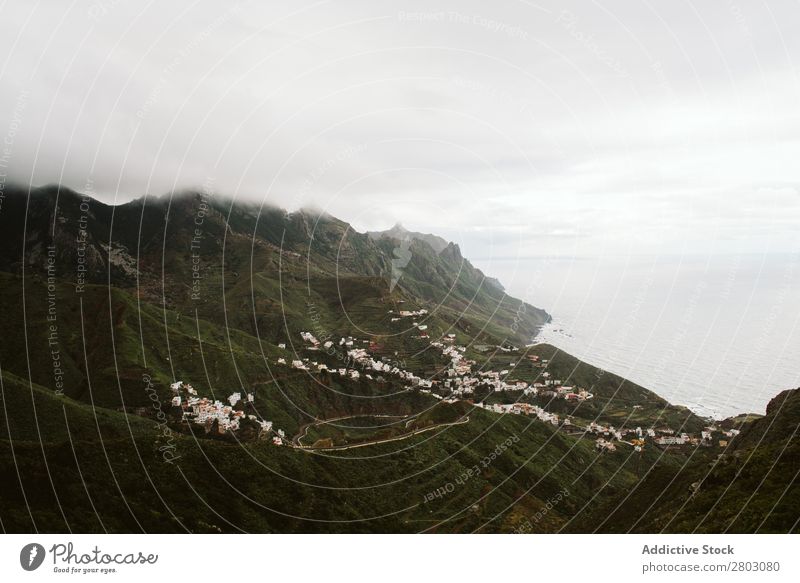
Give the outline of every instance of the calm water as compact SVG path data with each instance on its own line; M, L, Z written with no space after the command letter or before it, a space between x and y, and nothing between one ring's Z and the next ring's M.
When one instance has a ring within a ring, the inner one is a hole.
M495 261L480 266L501 279L509 292L547 310L554 318L536 339L557 346L579 358L641 384L677 404L683 404L704 415L723 417L743 412L764 412L767 401L781 390L800 387L800 259L797 255L719 255L711 257L541 258L518 261Z

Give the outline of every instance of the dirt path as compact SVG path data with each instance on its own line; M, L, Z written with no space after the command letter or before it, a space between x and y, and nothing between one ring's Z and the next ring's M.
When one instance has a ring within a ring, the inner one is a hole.
M305 423L301 425L297 434L291 439L292 446L307 449L311 447L302 445L301 440L307 436L308 429L313 426L318 426L349 419L362 417L391 418L402 419L404 416L396 415L349 415L330 419L318 419ZM412 416L410 420L414 420Z
M409 433L395 437L379 440L359 443L348 445L344 445L328 447L318 447L299 445L295 445L294 440L292 446L305 451L334 451L345 450L375 445L403 440L419 434L439 428L464 424L469 423L469 417L467 417L457 422L439 424L413 431Z

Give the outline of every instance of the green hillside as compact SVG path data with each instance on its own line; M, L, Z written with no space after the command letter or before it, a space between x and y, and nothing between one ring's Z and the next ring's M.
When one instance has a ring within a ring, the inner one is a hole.
M549 315L510 296L461 255L458 245L402 229L363 235L334 217L308 209L294 213L197 193L142 198L115 208L62 188L8 189L0 219L0 299L3 303L0 350L0 524L6 532L517 532L672 530L788 531L797 527L795 393L781 394L763 418L733 419L702 444L699 435L711 423L618 376L595 368L549 345L528 346ZM730 445L720 446L718 433L740 429ZM658 444L671 435L680 445Z
M783 392L771 401L765 417L747 420L736 425L741 432L718 455L690 455L681 466L653 468L622 500L615 500L576 520L574 527L577 531L594 530L617 532L689 532L776 533L797 532L800 515L800 485L797 478L800 473L800 447L798 443L798 429L800 425L800 389Z

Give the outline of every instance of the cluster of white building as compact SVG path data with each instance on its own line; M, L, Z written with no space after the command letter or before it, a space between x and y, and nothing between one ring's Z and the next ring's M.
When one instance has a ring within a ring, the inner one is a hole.
M603 438L598 438L595 442L595 448L600 451L607 451L612 452L616 451L616 445L612 442Z
M348 363L356 364L358 368L341 367L337 368L330 368L325 364L305 358L292 360L290 366L295 369L318 372L327 371L328 373L357 380L363 375L367 380L374 380L373 373L384 375L391 375L405 381L409 384L409 388L413 387L432 388L433 381L422 378L389 362L373 358L365 348L353 348L359 340L352 337L342 337L338 344L347 350ZM318 347L319 343L310 333L301 332L302 339L310 344L310 348ZM326 350L333 346L333 341L328 340L322 345ZM277 358L277 365L287 365L286 358ZM368 344L369 340L362 340L361 343Z
M318 347L320 343L318 339L312 334L304 331L300 333L303 340L311 344L316 347Z
M532 416L543 422L556 426L560 425L560 420L557 414L549 412L538 406L526 403L500 404L497 403L493 404L475 403L475 406L500 414L514 414ZM569 419L564 419L564 425L570 425Z
M362 369L390 375L395 376L409 383L409 387L432 387L432 380L423 379L407 370L402 369L394 364L375 359L363 348L348 350L347 354L350 359L359 365Z
M683 432L679 433L668 427L650 428L644 430L640 427L617 430L612 425L606 426L593 422L586 427L586 432L599 435L598 442L611 443L611 438L620 441L630 439L636 450L641 451L646 439L650 439L655 444L659 446L670 446L697 445L708 446L712 445L714 433L723 434L727 437L732 437L738 434L739 430L733 429L726 431L720 431L715 426L707 427L698 436ZM604 445L598 445L598 449L609 451L614 451L613 449ZM722 447L727 446L727 441L721 439L718 444Z
M569 400L583 400L592 398L592 394L585 390L562 385L560 380L551 379L548 372L543 373L544 383L529 383L522 381L507 381L509 370L472 372L476 362L465 357L466 347L456 344L456 334L448 333L442 339L429 343L433 347L439 349L449 361L445 378L441 381L424 379L393 364L374 358L365 348L353 347L359 340L352 337L342 337L338 344L347 348L348 360L359 368L340 367L328 369L327 365L306 358L293 360L290 366L295 369L330 373L357 380L362 376L372 381L374 374L391 375L408 383L408 388L418 387L421 392L451 403L472 395L478 386L488 386L496 392L520 392L525 395L549 394ZM525 403L485 405L477 402L476 406L501 414L521 414L534 416L541 421L557 426L560 422L558 415L547 411L538 406ZM301 337L312 350L320 344L311 333L302 332ZM445 398L430 389L441 382L442 387L449 390L449 396ZM423 315L428 312L424 310L398 312L402 318ZM287 365L285 358L278 358L279 365ZM326 349L334 344L329 340L323 345Z
M698 445L709 446L713 445L714 438L715 434L720 437L724 436L726 439L719 439L719 447L725 447L729 444L727 440L734 437L740 433L738 429L722 430L713 425L705 428L700 433L699 437L685 433L676 434L673 430L666 428L658 429L658 435L652 430L648 430L648 435L655 438L654 440L656 444L664 446L675 445Z
M426 315L429 313L427 309L420 309L418 310L411 310L413 311L405 310L400 310L397 314L400 318L422 316ZM394 310L388 310L390 311L387 313L394 314Z
M466 347L456 345L456 334L449 333L439 340L431 341L430 346L439 349L449 361L444 379L440 381L424 379L391 363L373 358L366 348L354 347L359 341L352 337L342 337L338 344L346 348L349 362L357 365L359 369L344 367L328 369L325 364L310 361L306 358L292 361L291 367L301 370L322 371L356 380L363 376L371 381L374 374L391 375L408 383L408 388L417 387L424 393L446 402L454 402L471 396L478 387L488 387L495 392L520 392L526 396L532 395L580 402L591 399L595 396L585 389L564 384L545 370L541 375L543 382L508 381L509 370L472 372L476 362L465 357ZM683 433L675 435L673 430L667 428L642 430L639 426L633 429L620 429L592 422L585 429L586 433L597 436L596 448L601 451L615 451L613 440L620 442L630 439L636 450L641 451L645 437L652 439L658 445L710 444L712 428L707 428L698 439ZM530 403L496 404L474 403L478 407L500 414L516 414L532 416L543 422L556 426L571 426L571 421L567 418L560 420L558 415ZM307 349L319 348L319 341L310 333L302 332L301 337L308 344ZM425 309L416 311L400 310L399 317L412 317L427 314ZM446 398L431 390L436 385L450 391ZM530 360L536 365L547 365L537 356L530 356ZM329 340L323 345L327 349L332 346L333 342ZM280 357L277 364L286 365L286 360ZM413 323L420 330L426 330L426 326ZM732 436L739 432L731 429L726 435ZM513 351L513 347L504 351Z
M216 430L219 435L234 433L240 429L245 418L259 425L259 438L265 438L271 434L273 427L273 422L264 420L253 413L247 413L245 405L249 405L251 410L256 396L252 393L247 393L244 401L241 392L234 392L226 399L227 403L221 401L198 396L197 390L189 384L179 380L169 385L173 395L171 401L173 408L180 408L182 413L182 419L187 422L202 426L210 433L216 421ZM273 440L277 445L282 445L283 432L279 429Z

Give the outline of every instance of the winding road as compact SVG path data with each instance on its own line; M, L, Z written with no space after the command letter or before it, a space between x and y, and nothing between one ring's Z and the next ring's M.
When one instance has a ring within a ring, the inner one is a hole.
M307 435L308 428L315 425L321 425L341 420L365 416L361 415L351 416L353 415L333 419L310 422L301 426L300 431L292 440L292 447L306 451L331 451L351 449L375 445L403 440L422 433L444 427L466 424L470 420L468 416L458 421L449 423L441 423L415 430L405 434L390 438L372 441L355 443L354 444L325 447L318 447L302 445L300 440ZM370 415L370 417L398 417L389 415Z

